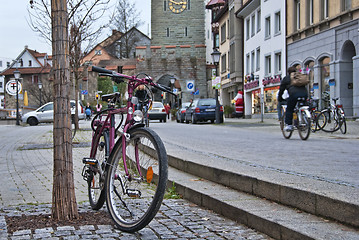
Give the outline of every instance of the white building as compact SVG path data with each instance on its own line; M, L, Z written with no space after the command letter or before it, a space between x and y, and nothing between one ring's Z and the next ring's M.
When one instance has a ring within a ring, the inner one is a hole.
M286 75L286 47L285 18L286 14L285 1L281 0L249 0L244 2L243 6L237 13L237 17L243 18L244 22L244 49L243 53L244 59L244 76L245 117L257 117L277 113L277 99L276 95L279 88L281 79Z
M0 109L3 109L4 107L4 93L5 85L4 76L1 76L0 74ZM9 67L12 61L10 58L8 58L0 57L0 72L1 72L7 68L8 67Z

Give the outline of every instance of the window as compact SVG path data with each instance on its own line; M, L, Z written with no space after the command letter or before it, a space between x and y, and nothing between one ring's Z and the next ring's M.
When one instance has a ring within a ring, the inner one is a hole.
M164 0L163 11L167 11L167 4L166 0Z
M230 38L234 37L235 31L234 32L235 16L234 9L233 7L230 11L229 20L229 31L228 36L229 34Z
M32 62L33 61L29 60L29 66L32 66Z
M221 39L221 43L225 42L226 40L226 23L224 23L223 25L222 23L221 30L221 37L220 35Z
M257 15L257 31L258 33L261 29L261 10L258 10Z
M255 14L253 14L251 18L251 36L253 37L255 34Z
M250 73L250 56L248 53L246 56L246 74L249 75Z
M281 31L281 12L279 11L280 12L276 12L275 15L275 34L279 34Z
M294 11L294 28L295 30L299 30L300 28L300 0L295 0Z
M270 38L271 34L271 21L270 17L271 16L265 18L265 38Z
M313 0L307 0L307 26L312 25L314 20L314 15L313 4Z
M226 72L227 69L226 60L227 55L225 54L224 53L221 57L221 71L222 73Z
M230 66L229 65L230 69L229 69L231 73L235 71L235 43L234 43L230 45L229 59L231 60L229 62Z
M265 55L265 75L267 76L271 75L271 55L267 55L266 57Z
M255 69L255 51L252 51L251 54L251 73L254 73Z
M256 70L259 71L260 69L260 48L257 48L256 53Z
M191 4L190 0L187 0L187 10L190 10L191 8Z
M320 19L323 20L328 18L328 14L329 10L328 0L320 0Z
M219 34L217 34L219 33L215 34L215 43L214 43L216 48L220 47L219 46Z
M2 67L2 61L0 61L0 67Z
M282 58L281 53L282 52L279 52L275 53L275 72L276 74L281 73Z
M342 11L346 11L350 9L351 7L351 0L341 0L341 7Z
M249 33L250 27L250 20L249 17L246 21L246 39L247 41L250 37L250 31Z
M166 36L169 37L170 37L170 29L168 28L166 28Z

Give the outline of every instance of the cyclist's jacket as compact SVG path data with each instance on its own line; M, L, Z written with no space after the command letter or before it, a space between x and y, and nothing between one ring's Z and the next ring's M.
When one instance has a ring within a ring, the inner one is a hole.
M287 89L289 96L294 95L294 94L297 96L307 96L307 91L306 86L302 86L300 87L291 85L291 80L289 75L288 75L284 77L281 83L279 92L278 97L278 101L283 101L282 96L285 90Z

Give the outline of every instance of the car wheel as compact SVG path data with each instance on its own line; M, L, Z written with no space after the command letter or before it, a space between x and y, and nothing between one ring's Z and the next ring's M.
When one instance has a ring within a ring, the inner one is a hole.
M210 120L212 124L216 121L214 120Z
M27 122L30 126L33 126L38 125L38 120L36 118L32 117L28 119Z

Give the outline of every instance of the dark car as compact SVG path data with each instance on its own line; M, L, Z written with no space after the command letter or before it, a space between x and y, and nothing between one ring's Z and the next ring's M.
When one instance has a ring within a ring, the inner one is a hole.
M201 122L205 122L209 120L210 120L213 124L216 118L215 114L216 104L216 100L211 98L207 99L195 99L192 103L187 109L185 115L185 122L188 123L191 121L193 123ZM220 122L223 123L223 107L224 106L220 105Z
M182 123L185 121L185 113L187 108L190 104L190 102L184 102L186 103L182 103L181 106L176 113L176 120L179 124L179 122Z

